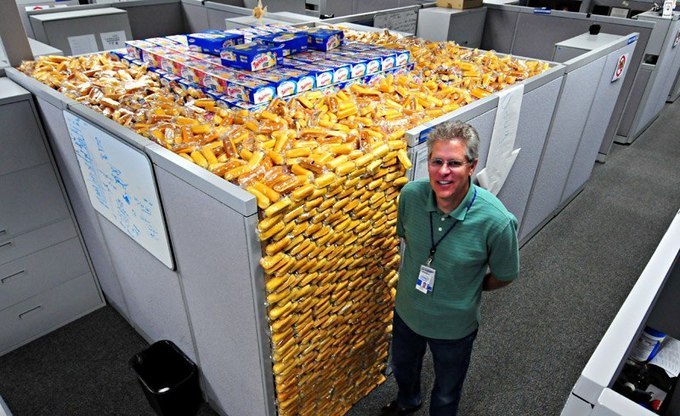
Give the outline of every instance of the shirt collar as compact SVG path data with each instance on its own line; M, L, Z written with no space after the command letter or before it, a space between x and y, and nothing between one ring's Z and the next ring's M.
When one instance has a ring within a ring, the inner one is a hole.
M458 206L453 211L446 215L441 212L437 206L436 201L436 197L433 190L430 187L428 199L426 202L425 207L428 212L434 212L439 214L439 215L451 217L459 221L463 221L465 218L467 212L467 208L474 195L474 189L475 185L470 181L470 185L467 193L464 198Z

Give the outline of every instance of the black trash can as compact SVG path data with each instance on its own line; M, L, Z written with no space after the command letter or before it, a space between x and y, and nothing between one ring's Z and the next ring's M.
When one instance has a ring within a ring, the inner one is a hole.
M140 384L151 406L159 416L195 416L203 400L198 378L198 372L196 364L173 343L168 340L162 340L152 344L146 349L132 357L129 362L132 369L136 372Z

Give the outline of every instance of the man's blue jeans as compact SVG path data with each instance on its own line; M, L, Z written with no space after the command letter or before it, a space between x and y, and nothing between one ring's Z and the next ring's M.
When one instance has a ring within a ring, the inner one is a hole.
M466 375L470 360L473 344L477 334L476 330L471 334L463 338L455 340L445 340L429 338L418 335L407 326L395 311L394 316L392 346L392 363L393 371L398 387L397 404L403 408L411 408L419 405L422 401L420 388L422 363L427 344L432 352L435 375L435 383L431 394L430 411L430 416L456 416L464 380Z

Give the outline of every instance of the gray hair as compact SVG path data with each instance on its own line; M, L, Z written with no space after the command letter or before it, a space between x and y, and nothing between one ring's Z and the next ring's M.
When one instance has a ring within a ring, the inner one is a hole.
M454 121L448 121L438 125L430 132L427 139L428 155L431 155L433 147L436 142L459 140L466 145L466 157L470 163L478 158L478 152L480 139L478 133L472 126L467 123L456 120Z

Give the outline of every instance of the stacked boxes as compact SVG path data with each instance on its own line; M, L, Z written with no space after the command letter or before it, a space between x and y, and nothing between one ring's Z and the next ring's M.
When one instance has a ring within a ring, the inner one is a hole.
M265 45L252 42L228 47L223 49L220 56L223 65L251 71L257 71L273 67L282 62L283 56L283 45Z
M237 45L244 43L244 36L241 34L227 32L215 30L210 30L208 31L189 34L186 36L188 47L192 50L219 56L221 52L225 47Z
M222 95L215 98L226 104L242 108L262 105L276 98L286 98L310 90L332 86L343 87L349 82L367 82L382 74L392 73L396 68L407 69L410 56L408 51L397 51L357 42L343 43L343 32L338 30L315 28L301 33L297 28L282 26L261 26L263 27L224 31L212 30L193 34L151 38L144 40L126 42L127 56L120 51L116 54L118 58L160 69L165 73L179 77L184 81L175 83L183 88L205 89L205 93Z
M282 53L284 57L307 51L308 47L308 40L305 33L279 33L267 35L257 38L257 42L267 45L278 46L282 46Z
M308 44L308 48L323 51L329 51L342 45L345 33L340 30L323 28L312 28L307 30Z

